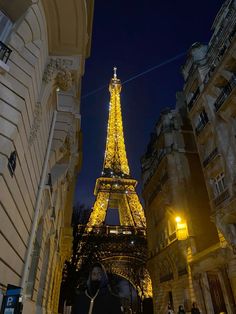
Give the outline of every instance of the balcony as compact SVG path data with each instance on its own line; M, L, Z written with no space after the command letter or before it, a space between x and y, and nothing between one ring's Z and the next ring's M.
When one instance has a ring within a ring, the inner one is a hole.
M170 236L169 234L169 242L172 242L177 239L177 236L175 231L174 234L173 232Z
M7 63L8 60L12 51L11 49L7 47L4 43L0 41L0 60L4 62L5 63Z
M161 178L159 182L159 184L157 184L154 190L148 200L148 204L150 204L153 200L162 190L163 185L166 183L169 178L169 176L167 172L161 177Z
M204 159L203 164L204 169L218 154L218 150L217 147Z
M214 199L214 205L217 206L218 206L223 202L230 197L230 194L228 189L225 189L223 192Z
M234 75L233 75L228 84L224 87L222 91L216 100L215 104L214 104L216 113L219 109L220 109L223 104L228 97L229 96L236 85L236 76Z
M194 104L196 100L200 94L200 91L199 86L194 93L190 101L187 106L188 107L188 111L192 111L190 110L192 109Z
M213 62L209 69L205 77L203 82L205 86L207 84L210 78L215 70L216 66Z
M202 118L197 125L195 129L195 132L197 136L199 135L209 121L208 117L206 115L203 120Z
M146 186L151 179L155 172L162 160L165 156L173 151L173 147L172 146L168 146L168 147L163 148L157 151L157 152L153 158L153 159L149 168L149 174L144 182L144 186Z

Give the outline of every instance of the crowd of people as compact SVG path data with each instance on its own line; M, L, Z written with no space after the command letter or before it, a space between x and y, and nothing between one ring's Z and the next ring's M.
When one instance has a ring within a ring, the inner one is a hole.
M193 302L191 310L191 314L199 314L201 313L198 307L196 302ZM186 312L183 305L179 305L178 311L177 314L185 314ZM175 314L175 313L171 305L172 304L168 304L167 309L167 314Z

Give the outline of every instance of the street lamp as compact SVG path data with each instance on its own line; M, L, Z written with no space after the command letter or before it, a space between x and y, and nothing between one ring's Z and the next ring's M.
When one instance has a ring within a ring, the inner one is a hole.
M178 216L175 218L176 224L176 231L177 239L180 240L186 240L188 237L188 233L187 224L185 220L184 222L180 216Z
M175 220L177 223L181 222L181 217L177 216L175 219Z

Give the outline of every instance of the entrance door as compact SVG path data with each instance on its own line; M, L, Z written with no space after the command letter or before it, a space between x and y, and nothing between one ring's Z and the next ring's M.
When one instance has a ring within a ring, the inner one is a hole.
M209 272L207 274L210 290L212 300L214 311L215 314L217 314L221 312L226 312L226 306L224 300L223 293L221 287L221 286L217 273Z

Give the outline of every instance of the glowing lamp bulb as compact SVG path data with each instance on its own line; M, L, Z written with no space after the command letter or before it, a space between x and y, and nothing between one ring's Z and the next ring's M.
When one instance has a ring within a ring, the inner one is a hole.
M175 219L175 220L177 223L181 222L181 217L177 216Z

